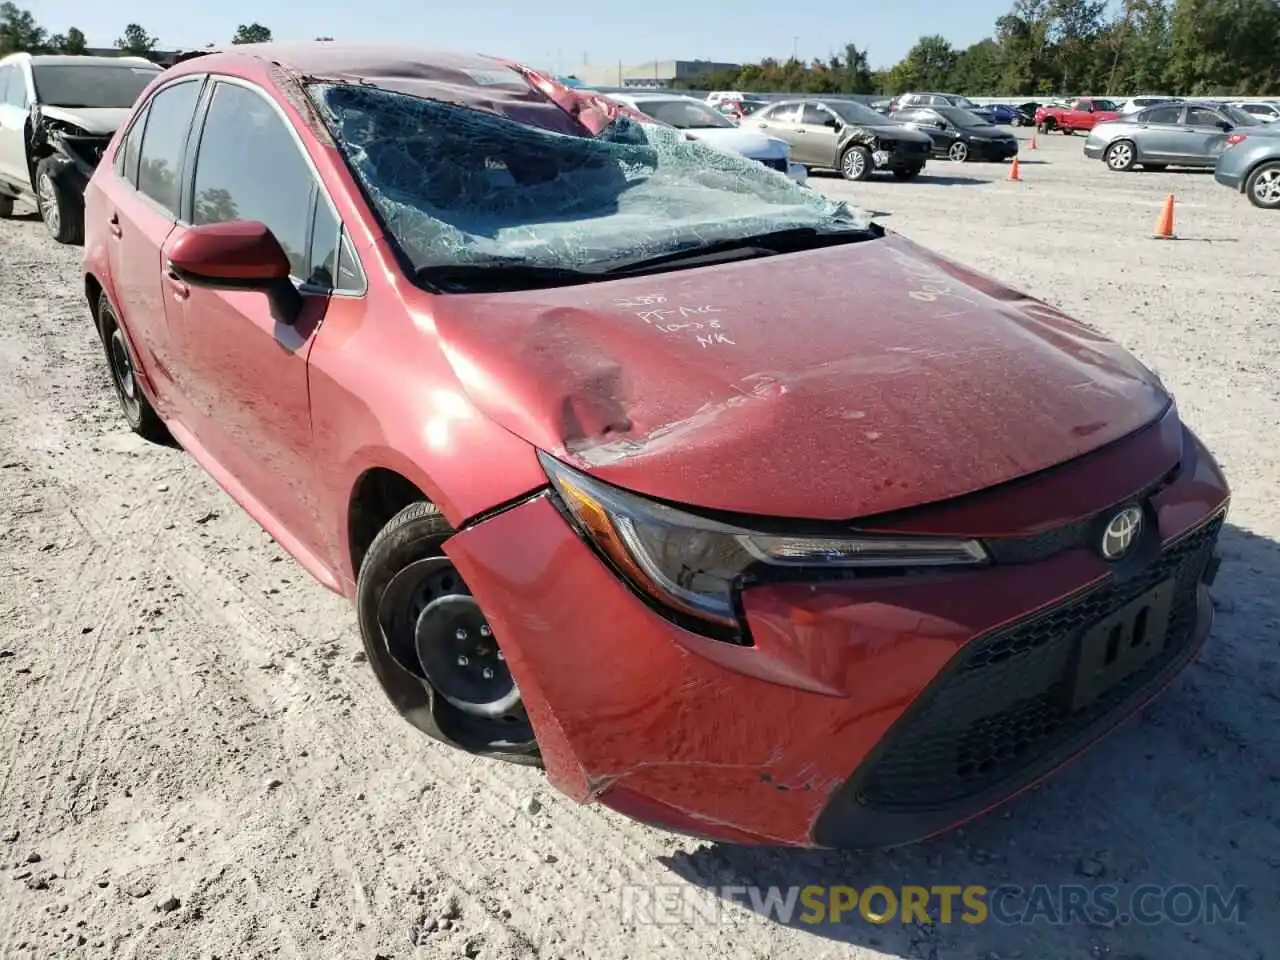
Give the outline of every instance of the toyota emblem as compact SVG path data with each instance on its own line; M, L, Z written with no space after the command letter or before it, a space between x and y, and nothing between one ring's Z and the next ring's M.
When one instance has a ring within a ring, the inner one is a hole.
M1100 552L1105 559L1111 561L1119 560L1127 554L1140 535L1143 524L1143 513L1138 506L1129 506L1118 512L1108 523L1103 532L1100 545Z

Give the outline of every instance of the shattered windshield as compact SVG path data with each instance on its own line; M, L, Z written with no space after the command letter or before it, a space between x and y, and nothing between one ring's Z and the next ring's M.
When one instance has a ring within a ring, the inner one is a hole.
M817 233L866 232L871 220L865 212L812 191L755 161L690 140L679 131L619 117L597 137L567 135L520 123L488 112L371 87L313 82L307 88L354 172L399 248L414 269L502 265L524 270L601 271L614 264L688 251L775 231L811 229Z
M47 106L70 108L108 108L127 109L131 107L144 88L161 72L159 68L139 65L103 65L35 64L32 69L37 101Z

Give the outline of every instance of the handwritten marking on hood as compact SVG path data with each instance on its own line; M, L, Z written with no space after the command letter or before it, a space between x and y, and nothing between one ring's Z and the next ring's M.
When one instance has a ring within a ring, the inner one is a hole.
M663 304L667 302L667 297L662 294L650 294L646 295L615 299L614 303L616 307L624 309L631 309L637 307L648 307Z
M721 313L722 308L709 304L693 305L672 305L643 304L647 309L633 311L639 319L663 333L693 332L700 346L704 348L719 344L736 345L723 330L722 321L713 315ZM661 303L666 303L666 297L653 298L633 298L633 300L648 299L660 299ZM631 308L639 304L628 302L626 307Z

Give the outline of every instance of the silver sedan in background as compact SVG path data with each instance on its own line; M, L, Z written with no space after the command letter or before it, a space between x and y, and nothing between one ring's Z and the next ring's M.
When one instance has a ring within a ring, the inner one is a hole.
M1280 210L1280 123L1271 123L1256 135L1252 131L1247 137L1225 150L1216 161L1214 176L1216 181L1246 195L1252 204L1262 209Z
M1227 105L1201 102L1163 104L1148 108L1132 116L1097 124L1090 133L1083 148L1085 156L1102 160L1112 171L1128 171L1139 165L1148 170L1160 170L1170 166L1212 168L1223 151L1238 138L1267 126L1251 115Z

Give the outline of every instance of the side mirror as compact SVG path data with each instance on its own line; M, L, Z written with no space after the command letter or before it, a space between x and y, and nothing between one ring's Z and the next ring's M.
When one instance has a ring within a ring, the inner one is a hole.
M1227 132L1233 129L1233 125L1229 122L1225 120L1221 120L1216 124L1222 131Z
M841 124L839 118L832 117L825 121L824 125L833 129L839 129Z
M279 321L292 326L297 320L303 304L303 298L290 279L291 269L288 257L278 240L266 225L257 221L230 221L187 227L168 252L169 268L177 277L193 286L247 290L266 291Z

